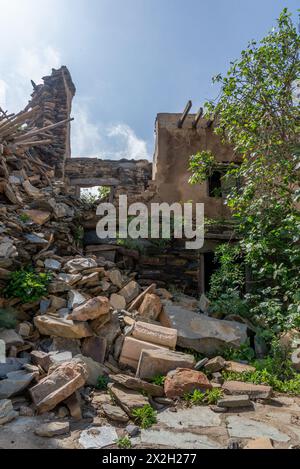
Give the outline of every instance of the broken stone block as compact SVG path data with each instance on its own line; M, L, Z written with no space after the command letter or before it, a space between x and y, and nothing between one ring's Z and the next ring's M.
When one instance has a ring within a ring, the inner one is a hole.
M121 333L120 324L118 314L117 312L113 312L108 321L97 330L97 333L98 337L105 338L107 342L107 346L108 348L112 347L112 346L117 338ZM97 319L92 322L92 326L95 331L95 322L97 323L98 319ZM98 325L99 328L99 322L97 325ZM107 316L103 316L101 317L105 317Z
M68 351L64 351L62 352L51 352L49 355L50 362L51 364L50 366L54 365L58 365L62 363L71 361L72 359L72 353Z
M30 336L33 332L33 326L31 323L27 322L23 322L19 324L18 324L17 328L18 334L24 338L30 337Z
M178 330L178 335L177 345L184 348L190 348L195 350L208 356L214 356L219 352L229 347L237 348L247 341L247 325L232 321L220 320L214 319L202 314L198 314L170 303L166 303L159 319L162 325L166 327L171 327Z
M118 374L114 375L110 375L110 381L121 386L134 390L142 392L142 390L153 397L160 397L164 396L164 391L163 387L152 383L149 383L138 378L123 374Z
M39 426L34 430L34 432L37 436L44 437L52 438L53 437L63 435L70 432L70 427L69 422L49 422L51 423L46 423Z
M35 223L39 225L43 225L48 221L49 221L51 215L50 212L46 211L38 210L25 210L23 213L29 217Z
M220 371L225 367L226 361L221 356L217 356L217 357L210 359L204 366L205 370L209 373L214 373Z
M70 274L62 273L62 272L57 276L57 280L64 282L70 286L72 286L80 281L82 277L80 274Z
M44 197L44 194L30 183L28 180L27 180L22 183L22 184L25 191L29 196L36 200L36 199L40 199Z
M82 354L75 356L72 362L81 363L83 364L86 371L87 372L86 377L86 383L91 386L96 386L98 381L98 377L105 375L107 371L107 368L103 365L93 360L92 358L84 356Z
M122 275L120 271L116 269L114 269L108 272L108 277L112 284L116 286L121 289L122 288L123 280Z
M160 346L143 341L138 340L132 337L125 337L119 361L120 364L129 366L134 369L137 369L142 350L148 350L146 349L157 350L166 350L161 346Z
M41 351L36 350L31 352L31 359L33 364L40 367L45 371L48 372L48 370L51 364L50 357L49 353L48 353Z
M200 360L199 360L196 364L194 368L197 370L198 370L202 369L209 360L208 358L204 358Z
M145 296L141 305L139 308L139 315L146 319L149 319L156 320L160 314L162 309L162 304L159 296L154 294L147 293Z
M261 437L260 438L256 438L248 441L248 442L244 448L245 449L265 449L269 450L270 449L274 449L273 446L271 438Z
M300 348L298 348L292 353L291 358L292 363L295 370L300 371Z
M0 425L4 425L4 424L9 422L16 418L18 414L13 408L11 400L5 399L4 400L0 400Z
M132 312L139 309L145 297L148 293L154 293L156 289L156 284L153 283L135 298L132 302L128 308L128 312Z
M81 349L83 355L91 358L95 361L99 363L103 363L105 358L106 350L107 346L107 342L106 338L102 337L90 337L83 340Z
M85 258L79 257L81 258L76 258L72 259L65 264L65 270L70 271L75 271L80 272L84 270L97 267L97 262L93 259L89 258Z
M211 303L209 299L207 298L205 294L202 294L199 301L199 307L202 313L207 314L209 310L210 303Z
M128 415L123 411L120 407L111 405L112 404L102 404L102 409L105 415L110 419L114 421L125 423L127 423L129 419Z
M116 294L112 294L110 297L110 303L111 307L115 310L121 310L126 308L126 301L124 297L120 295Z
M272 387L265 385L259 385L246 382L234 381L225 381L222 387L223 391L227 394L236 395L248 395L252 399L269 399L272 395Z
M229 397L227 396L223 398L218 401L218 405L219 407L230 408L243 407L247 407L252 406L252 404L250 400L248 395L238 395L236 396L231 396Z
M237 373L252 372L256 370L253 366L245 364L232 361L226 361L225 367L226 371L229 371Z
M67 302L66 299L59 297L55 296L51 296L50 301L51 299L51 309L52 307L55 311L66 307L67 306Z
M140 292L140 288L137 282L134 281L130 281L128 284L119 291L119 294L125 298L126 304L130 303L132 301L138 296Z
M5 345L4 347L4 351L3 358L4 356L3 364L0 359L0 379L6 378L8 373L21 370L26 363L28 363L28 359L26 358L19 358L11 357L5 358Z
M70 290L70 286L66 283L63 281L57 280L53 280L49 285L48 290L49 288L49 293L53 294L62 293L66 292Z
M25 371L21 370L18 371L7 373L7 378L0 381L0 399L6 399L17 395L26 389L29 385L35 376L33 373L28 373Z
M133 410L137 408L141 408L148 404L149 404L149 400L144 396L140 393L129 389L125 389L117 385L113 384L108 385L109 390L117 404L121 406L126 413L131 417Z
M192 355L186 354L179 352L171 351L166 349L156 350L147 350L143 349L141 353L136 374L137 377L148 380L158 375L167 375L168 372L173 370L177 368L187 368L192 369L195 364L195 359Z
M58 271L61 269L61 263L58 261L54 259L49 259L51 258L47 259L46 259L44 263L45 269L49 270Z
M107 315L110 310L110 306L108 298L99 296L89 300L85 303L75 308L71 314L70 313L70 318L77 321L84 321L96 319L100 316Z
M24 344L24 341L22 337L18 334L17 334L15 330L11 329L0 329L0 340L4 341L6 346L6 350L12 346L20 346Z
M173 399L183 397L187 393L192 392L197 389L204 393L208 390L212 389L212 386L209 381L205 374L199 371L190 369L178 368L169 372L166 377L164 384L164 390L167 398Z
M132 336L137 339L168 347L172 349L175 349L177 341L177 330L171 328L167 328L154 324L137 321L134 325Z
M41 316L35 316L34 321L35 326L39 331L41 335L62 337L78 339L94 335L88 323L86 322L74 322L74 321L61 318L55 318L51 316L47 315Z
M53 372L43 379L36 385L29 390L30 394L33 401L36 406L39 413L47 412L55 408L57 404L63 401L73 394L78 389L85 385L87 377L87 371L83 363L72 361L73 362L64 363L56 368Z
M112 317L111 313L109 312L108 314L101 316L96 319L92 320L90 324L92 329L95 333L97 335L99 335L104 327L108 323L111 321Z
M107 426L100 427L91 427L81 432L79 440L79 443L83 449L98 449L114 444L118 438L116 431L113 427Z
M71 339L60 337L53 337L52 343L49 351L52 352L62 352L66 351L71 352L71 353L73 357L81 353L80 344L80 340L76 339Z
M81 420L82 418L81 401L80 396L78 390L74 393L68 398L63 403L67 406L70 413L71 417L77 420Z
M68 292L68 308L70 309L74 309L79 306L86 302L88 300L82 294L75 290L72 290Z

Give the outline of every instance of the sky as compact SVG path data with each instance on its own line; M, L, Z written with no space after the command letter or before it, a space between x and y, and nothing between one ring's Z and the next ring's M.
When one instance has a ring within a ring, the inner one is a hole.
M27 103L32 90L30 79L40 84L42 76L52 73L51 69L66 64L70 71L77 90L72 113L75 120L72 124L72 156L84 156L114 159L125 158L139 159L144 158L152 159L154 144L154 127L156 114L160 112L182 112L188 100L192 100L194 113L208 99L216 97L217 91L211 80L212 76L226 72L231 61L239 57L241 51L251 39L260 39L271 29L283 8L287 6L297 20L299 0L80 0L0 0L1 27L0 32L0 106L13 112L20 111Z

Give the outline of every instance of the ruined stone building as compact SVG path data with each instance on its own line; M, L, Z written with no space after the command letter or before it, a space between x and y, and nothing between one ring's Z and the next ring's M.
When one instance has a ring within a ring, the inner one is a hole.
M226 189L223 185L221 170L215 171L205 183L200 185L190 185L188 166L190 156L202 150L211 150L224 168L235 158L232 148L228 145L223 144L213 130L213 123L202 118L202 113L188 114L192 103L189 103L183 114L159 113L156 118L155 127L156 139L153 163L146 160L104 160L96 158L71 157L70 135L71 127L70 121L54 130L55 134L55 144L39 148L39 155L53 170L56 176L64 181L66 193L78 198L81 188L100 186L111 187L110 200L117 200L119 194L127 194L129 201L156 202L201 202L205 204L205 217L222 221L219 225L217 223L206 232L204 245L200 252L186 251L179 239L170 249L152 254L140 255L137 268L141 280L146 285L153 281L160 283L173 282L186 286L191 290L206 291L211 273L214 269L213 254L215 248L220 242L234 238L230 223L230 214L223 201ZM43 78L44 84L34 85L34 91L27 108L39 104L43 111L35 125L41 127L71 117L72 100L76 91L70 74L66 66L58 70L53 70L51 76ZM98 239L95 232L97 218L95 214L84 221L86 252L99 252L112 260L122 248L111 243L103 244L103 240Z

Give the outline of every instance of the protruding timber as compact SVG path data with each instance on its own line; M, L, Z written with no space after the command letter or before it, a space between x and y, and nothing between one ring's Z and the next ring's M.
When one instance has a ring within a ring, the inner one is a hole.
M193 120L192 126L195 130L196 129L199 121L203 114L203 109L201 106L198 112L195 117L194 122Z
M193 101L189 100L182 115L177 124L178 128L182 128L184 122L192 106L192 102Z

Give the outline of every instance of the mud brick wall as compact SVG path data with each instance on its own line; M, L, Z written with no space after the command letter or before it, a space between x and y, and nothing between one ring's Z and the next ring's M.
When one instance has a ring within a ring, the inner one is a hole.
M38 105L41 110L37 119L29 124L39 128L54 124L66 119L70 119L73 98L76 92L70 73L66 67L62 66L59 70L52 69L52 75L43 77L43 84L36 85L33 81L34 90L26 109L32 108ZM54 137L54 142L50 145L40 147L33 152L37 152L40 159L46 163L55 170L56 177L63 178L64 166L65 160L71 157L71 151L70 136L71 126L69 122L63 125L48 131L48 135ZM47 138L47 132L44 137Z

